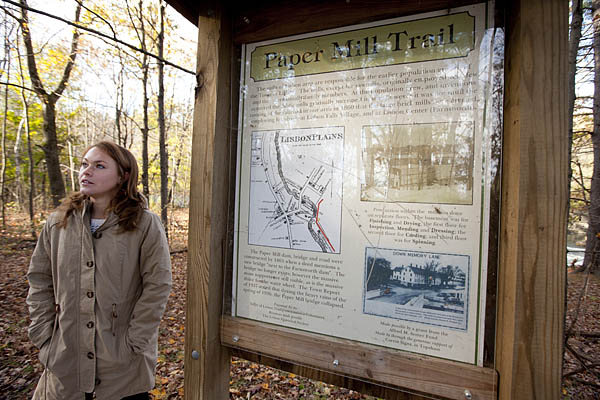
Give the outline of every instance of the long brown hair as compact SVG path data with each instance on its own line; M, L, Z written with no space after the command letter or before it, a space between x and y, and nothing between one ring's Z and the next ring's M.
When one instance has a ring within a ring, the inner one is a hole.
M130 231L135 229L139 218L147 206L146 202L142 195L137 191L138 171L137 161L131 152L123 147L108 141L101 141L87 148L82 155L85 155L91 148L97 148L105 153L115 161L118 167L119 176L123 180L121 186L109 205L108 210L113 211L118 217L118 224L125 231ZM66 227L68 217L76 210L82 210L85 201L90 197L80 192L73 192L66 198L58 209L63 215L59 226Z

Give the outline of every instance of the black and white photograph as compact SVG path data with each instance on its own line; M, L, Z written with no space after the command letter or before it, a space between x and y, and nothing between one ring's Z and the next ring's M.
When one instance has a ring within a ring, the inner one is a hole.
M402 320L421 322L433 325L462 329L466 328L468 304L468 279L470 267L470 256L462 255L379 248L365 248L364 313Z
M472 204L473 182L473 122L469 121L395 125L386 125L364 126L362 130L362 151L363 181L361 187L361 201L402 202L452 204Z

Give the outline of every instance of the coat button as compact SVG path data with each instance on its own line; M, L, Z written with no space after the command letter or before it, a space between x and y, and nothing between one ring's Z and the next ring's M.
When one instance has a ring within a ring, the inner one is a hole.
M94 327L94 323L93 321L89 321L86 325L87 327L91 329L92 328Z
M95 378L95 385L98 386L101 382L102 381L98 378Z
M94 263L93 261L88 261L87 263L87 267L91 267L89 268L93 267Z
M92 291L88 291L87 293L87 297L89 298L93 298L94 297L94 293Z
M87 354L87 358L90 359L94 359L94 354L92 352L88 352Z
M100 232L95 232L93 235L94 238L98 239L102 237L102 233Z

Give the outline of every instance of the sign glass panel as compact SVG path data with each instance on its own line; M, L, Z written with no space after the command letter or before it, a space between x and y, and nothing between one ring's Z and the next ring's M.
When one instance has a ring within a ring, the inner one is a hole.
M490 25L493 4L478 5L244 45L243 50L236 204L236 226L232 315L292 328L473 364L481 364L488 254L490 185L498 166L492 151L499 128L502 82L495 65L502 63L501 34Z

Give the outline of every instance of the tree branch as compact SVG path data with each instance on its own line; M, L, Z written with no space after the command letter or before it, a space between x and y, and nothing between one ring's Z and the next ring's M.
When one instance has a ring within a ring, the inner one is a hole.
M575 381L582 384L593 387L599 389L600 389L600 385L593 382L590 382L582 379L576 378L571 378Z
M565 345L566 349L579 361L582 366L586 371L590 372L588 366L585 361L590 361L590 362L594 361L583 355L579 353L567 342Z
M69 56L69 60L66 65L60 83L50 96L56 98L60 97L60 96L66 87L68 81L75 62L76 57L77 55L78 41L80 34L77 28L73 31L73 33L71 44L71 51ZM79 2L75 12L75 23L78 23L80 19L81 9L81 2Z
M579 332L578 331L577 336L589 338L600 338L600 332Z
M101 20L109 27L112 32L115 39L116 39L117 35L111 23L94 11L87 7L83 5L83 1L79 0L75 0L78 4L90 13L96 16Z
M35 93L35 90L34 90L30 88L15 84L7 82L1 82L0 80L0 85L4 85L11 86L26 90L31 91Z
M21 19L17 17L17 16L12 13L13 9L7 7L1 6L3 7L0 7L6 14L14 19L18 22L22 21L21 20Z
M586 204L586 205L589 204L587 200L585 199L573 197L570 197L570 200L573 201L580 201Z
M26 5L25 0L19 0L25 3L25 5L17 3L11 0L1 0L7 3L20 7L23 10L28 10L60 21L77 28L111 40L128 47L136 51L147 55L170 66L192 75L196 75L195 72L191 71L147 51L141 49L121 40L110 36L98 31L72 22L57 16L30 7Z
M27 12L28 6L26 0L20 0L21 4L13 4L21 7L21 18L19 21L21 26L24 42L27 52L26 56L28 69L34 90L38 95L44 99L47 99L48 95L44 88L38 72L33 49L31 34L29 28L29 21Z
M133 17L131 13L129 4L128 0L125 0L127 13L133 28L135 32L137 37L141 44L143 42L138 29L133 19ZM144 45L142 45L142 48L144 48ZM140 9L140 13L141 15L141 11ZM143 25L143 20L142 23Z
M573 132L574 134L577 133L591 134L592 132L593 131L585 130L578 130Z

